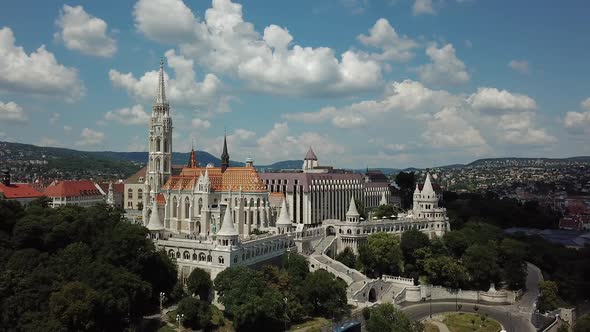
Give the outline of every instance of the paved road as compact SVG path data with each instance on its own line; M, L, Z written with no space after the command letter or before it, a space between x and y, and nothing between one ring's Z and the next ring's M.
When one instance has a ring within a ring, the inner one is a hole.
M527 317L515 312L511 306L495 306L481 305L480 303L478 313L487 313L492 318L501 323L508 332L536 332L536 330L530 322ZM429 316L430 312L430 303L421 303L401 308L412 320L418 320ZM434 314L448 312L453 312L456 310L456 306L455 302L432 302L432 313ZM475 312L473 303L463 303L459 302L462 306L461 311L466 312Z
M526 291L520 299L516 304L519 307L529 312L533 312L535 307L535 303L538 297L539 293L539 289L538 284L543 280L543 276L541 270L536 266L530 263L527 263L527 272L526 287Z

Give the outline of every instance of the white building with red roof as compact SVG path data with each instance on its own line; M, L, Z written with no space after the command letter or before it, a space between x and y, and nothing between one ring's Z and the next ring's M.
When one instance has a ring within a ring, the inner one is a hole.
M45 195L31 186L27 184L23 184L11 183L9 170L2 170L2 178L0 182L0 199L10 200L14 200L19 202L22 204L26 204Z
M104 196L102 194L97 188L93 182L89 180L75 180L71 181L56 181L49 185L44 191L44 195L51 199L50 206L55 207L70 205L84 206L85 207L105 202Z

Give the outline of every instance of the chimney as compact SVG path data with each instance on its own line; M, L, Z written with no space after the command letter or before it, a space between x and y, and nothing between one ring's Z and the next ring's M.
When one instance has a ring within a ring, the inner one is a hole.
M9 186L10 184L10 170L8 169L3 169L1 173L2 173L2 180L1 178L2 183L6 186Z

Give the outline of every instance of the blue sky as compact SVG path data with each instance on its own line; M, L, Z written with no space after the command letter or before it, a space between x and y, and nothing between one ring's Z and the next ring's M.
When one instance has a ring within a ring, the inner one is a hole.
M65 2L60 1L4 0L0 14L0 140L91 150L144 151L159 59L164 59L175 130L173 150L186 152L194 141L197 148L219 155L223 130L227 129L231 159L242 160L251 155L257 164L302 157L310 145L316 150L321 163L345 167L426 167L502 156L561 157L589 154L590 114L590 20L590 5L585 1L543 1L411 0L250 1L246 2L158 0Z

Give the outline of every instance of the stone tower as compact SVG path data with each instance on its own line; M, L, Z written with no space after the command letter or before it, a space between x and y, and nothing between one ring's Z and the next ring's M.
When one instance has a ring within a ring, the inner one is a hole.
M143 220L147 223L148 217L148 207L155 207L154 201L162 186L171 175L172 139L172 120L170 116L170 108L166 98L164 76L163 61L161 59L158 77L158 83L155 97L152 108L152 112L149 124L149 135L148 146L149 156L145 179Z

